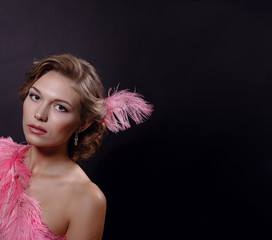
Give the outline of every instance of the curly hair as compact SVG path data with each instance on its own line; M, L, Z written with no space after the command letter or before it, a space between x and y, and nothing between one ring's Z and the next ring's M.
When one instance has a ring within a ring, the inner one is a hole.
M41 77L49 71L55 71L69 78L71 82L72 87L78 92L81 97L81 115L80 117L82 125L90 121L93 121L91 125L86 129L78 134L78 143L76 146L73 144L74 134L70 138L68 145L70 159L71 158L74 162L80 158L88 158L101 146L103 134L106 128L103 120L106 113L106 107L104 103L104 88L97 73L95 68L88 62L82 59L69 54L64 54L62 55L55 55L40 61L35 61L29 72L26 75L26 79L20 88L19 95L20 98L23 102L27 96L32 85Z

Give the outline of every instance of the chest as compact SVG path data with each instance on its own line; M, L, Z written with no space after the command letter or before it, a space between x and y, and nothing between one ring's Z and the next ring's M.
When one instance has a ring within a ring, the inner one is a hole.
M65 188L59 181L54 179L38 178L32 178L31 183L28 190L29 194L40 203L41 208L42 212L42 221L46 224L50 231L57 235L61 236L65 234L68 228L69 221L68 206L68 202L65 195Z

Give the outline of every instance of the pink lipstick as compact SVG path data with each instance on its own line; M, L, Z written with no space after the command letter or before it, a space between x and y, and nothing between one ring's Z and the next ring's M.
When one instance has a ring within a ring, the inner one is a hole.
M30 131L31 132L38 135L43 135L47 133L47 132L44 128L40 126L36 126L35 124L29 124L28 127Z

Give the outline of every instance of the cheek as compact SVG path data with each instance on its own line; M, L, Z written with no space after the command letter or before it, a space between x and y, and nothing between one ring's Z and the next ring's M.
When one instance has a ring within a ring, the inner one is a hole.
M63 113L58 113L60 114L55 114L55 115L51 117L51 121L52 125L51 126L52 128L57 130L58 132L67 133L67 135L70 135L78 128L79 124L79 118L76 117L76 116Z
M31 105L30 105L28 100L26 99L23 104L23 120L26 120L28 116L29 118L33 110L31 107Z

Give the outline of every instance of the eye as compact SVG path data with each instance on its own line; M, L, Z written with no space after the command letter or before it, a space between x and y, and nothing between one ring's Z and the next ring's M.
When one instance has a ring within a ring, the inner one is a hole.
M32 100L36 101L40 100L40 98L37 94L31 93L29 95Z
M59 103L57 106L56 104L56 109L59 111L63 112L67 112L67 109L61 105Z

